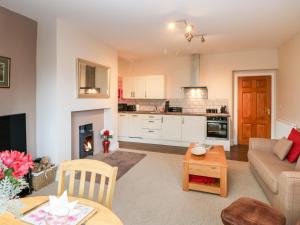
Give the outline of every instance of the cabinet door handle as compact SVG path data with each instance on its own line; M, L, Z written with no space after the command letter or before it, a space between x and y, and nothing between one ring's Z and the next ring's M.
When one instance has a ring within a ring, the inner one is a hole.
M125 115L119 115L122 117L127 116Z
M154 133L155 132L151 130L147 131L150 133Z
M154 121L149 120L148 122L150 123L154 123Z
M132 115L132 117L138 117L138 115Z
M161 123L163 123L163 116L161 119Z
M145 98L147 98L147 95L145 91Z
M184 124L185 120L184 122L184 118L182 118L182 124Z
M133 92L133 97L135 97L135 92Z
M149 116L149 118L154 118L154 116Z

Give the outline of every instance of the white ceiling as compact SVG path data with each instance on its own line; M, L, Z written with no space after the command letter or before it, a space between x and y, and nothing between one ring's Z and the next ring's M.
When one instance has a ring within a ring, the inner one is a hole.
M300 30L300 0L295 0L0 0L0 5L36 20L44 16L59 17L72 21L88 31L98 36L103 41L118 50L120 55L129 58L146 57L163 54L167 49L168 54L182 53L212 53L271 48L276 48ZM167 21L185 18L195 26L197 31L207 33L207 41L203 44L198 38L189 43L183 38L183 28L171 31L166 28Z

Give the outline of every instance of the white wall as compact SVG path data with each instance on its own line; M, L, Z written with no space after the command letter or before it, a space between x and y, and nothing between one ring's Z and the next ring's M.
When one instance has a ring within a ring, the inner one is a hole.
M55 161L57 157L56 149L58 149L56 131L57 127L56 124L57 108L56 104L57 94L57 88L56 47L56 20L49 20L45 18L38 21L37 44L37 61L36 94L36 130L37 152L37 156L42 156L49 155Z
M277 98L277 115L278 119L286 121L291 123L295 123L300 128L300 106L299 101L300 79L300 32L299 32L279 48L279 73L277 83L277 91L278 89Z
M117 52L113 49L105 45L95 38L65 21L58 19L55 24L55 38L55 43L48 45L51 50L55 49L56 53L50 56L50 60L55 59L56 65L48 69L51 71L56 67L56 72L42 73L37 73L40 78L40 87L39 87L41 98L38 106L40 118L38 126L40 130L44 130L51 129L46 133L50 136L40 134L38 141L43 148L38 150L40 155L45 154L50 155L54 162L58 162L71 158L71 111L78 111L100 109L104 109L104 127L117 132ZM111 68L110 98L104 99L81 99L77 98L77 92L76 59L80 57L87 60L107 66ZM41 52L45 53L47 49L44 49L47 37L43 36L44 45L40 45ZM113 148L117 148L117 140L113 138L112 143ZM47 106L48 99L51 106ZM44 87L47 90L40 90ZM47 111L52 109L52 113Z

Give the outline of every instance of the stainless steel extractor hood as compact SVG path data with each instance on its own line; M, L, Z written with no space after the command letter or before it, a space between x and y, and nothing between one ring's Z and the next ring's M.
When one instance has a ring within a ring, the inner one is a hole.
M206 86L201 86L200 83L200 54L192 54L191 70L190 81L190 86L181 87L184 89L200 89L208 91Z

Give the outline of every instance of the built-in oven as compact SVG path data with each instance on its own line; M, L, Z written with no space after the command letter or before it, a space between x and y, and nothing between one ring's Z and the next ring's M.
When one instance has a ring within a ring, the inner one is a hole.
M228 117L220 116L207 116L207 137L210 138L217 138L228 139Z

